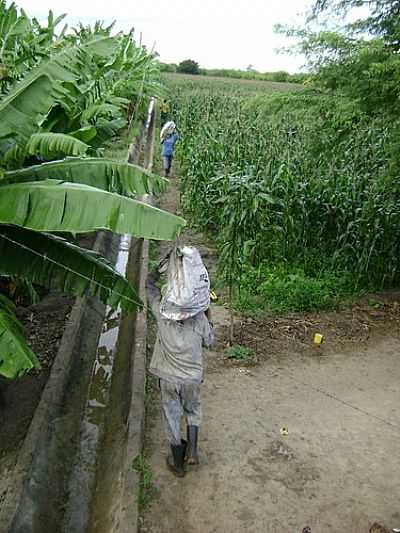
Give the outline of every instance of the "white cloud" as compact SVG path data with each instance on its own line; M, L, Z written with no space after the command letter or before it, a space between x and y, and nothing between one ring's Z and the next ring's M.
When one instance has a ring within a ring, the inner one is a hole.
M303 59L277 54L275 49L285 44L284 38L273 33L273 28L276 23L293 22L299 12L303 11L311 0L203 0L199 2L188 0L144 0L135 3L124 0L44 0L17 0L17 4L29 13L42 19L50 8L55 14L68 13L67 22L73 26L80 20L85 24L92 23L98 18L108 23L116 19L116 29L127 30L134 26L138 36L142 32L144 43L151 48L155 42L162 61L177 62L187 58L195 59L202 67L237 68L245 68L249 64L262 71L281 70L295 71L299 69Z

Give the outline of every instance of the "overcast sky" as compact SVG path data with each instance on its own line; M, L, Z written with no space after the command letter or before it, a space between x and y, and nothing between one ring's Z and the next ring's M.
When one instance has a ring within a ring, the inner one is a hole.
M187 0L142 0L137 2L122 0L16 0L17 5L24 8L29 15L44 18L51 7L55 14L68 13L67 22L73 26L80 20L85 24L92 23L98 18L107 22L117 20L116 29L127 30L134 26L138 36L142 32L143 42L151 48L154 43L162 61L177 63L184 59L190 58L199 62L202 67L211 68L239 68L244 69L250 64L259 71L286 70L290 72L298 71L303 63L302 58L278 54L275 49L285 44L283 37L274 34L273 28L276 23L288 23L301 20L298 16L310 4L310 0L203 0L199 1Z

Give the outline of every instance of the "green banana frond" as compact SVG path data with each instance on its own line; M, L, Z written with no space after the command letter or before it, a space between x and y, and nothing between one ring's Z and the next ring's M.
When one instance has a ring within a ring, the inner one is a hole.
M159 177L140 167L129 163L102 158L68 158L61 161L56 161L7 172L0 179L0 186L16 183L47 180L51 179L83 184L110 192L126 195L158 194L165 191L168 181L164 178Z
M33 68L25 78L17 83L0 103L0 138L15 136L18 144L25 144L32 134L37 131L40 121L50 110L57 99L62 99L67 95L61 85L62 82L75 82L79 77L85 54L90 54L106 56L114 51L117 44L114 38L106 38L95 39L82 45L70 46L53 55L49 60L41 62L39 66Z
M117 117L121 114L120 106L108 103L95 103L86 108L83 112L81 119L83 123L87 122L92 119L100 116L107 117Z
M25 340L23 333L23 326L17 319L15 315L15 307L12 302L0 294L0 375L10 379L14 379L30 369L36 368L40 368L39 361Z
M77 130L70 132L69 135L75 138L80 140L85 143L89 143L95 136L96 138L97 131L95 127L93 126L84 126Z
M8 42L12 37L26 33L30 28L30 23L28 18L24 15L18 16L18 12L14 2L8 7L4 4L0 4L0 41L2 45L2 49L3 55L7 50L7 46Z
M28 142L26 149L29 155L37 155L46 160L61 156L84 156L90 147L83 142L69 135L58 133L49 133L36 133L32 135Z
M125 233L148 239L163 240L174 240L186 223L184 219L141 202L85 185L52 180L47 181L20 183L1 186L0 203L0 223L17 225L39 231L81 233L101 229L107 229L123 234Z
M26 142L29 138L38 128L39 118L48 112L57 96L57 92L53 82L46 74L41 74L35 78L25 81L7 96L0 101L0 138L6 138L15 136Z
M109 120L102 118L98 118L95 125L97 132L96 137L92 140L91 145L94 147L100 147L117 135L119 131L127 125L126 119L120 118Z
M0 271L4 274L15 276L28 282L76 296L83 296L88 295L97 297L104 303L116 308L120 305L122 309L130 311L142 305L140 299L133 288L125 278L118 273L110 262L96 252L79 247L59 237L48 234L32 231L21 227L9 225L0 225Z

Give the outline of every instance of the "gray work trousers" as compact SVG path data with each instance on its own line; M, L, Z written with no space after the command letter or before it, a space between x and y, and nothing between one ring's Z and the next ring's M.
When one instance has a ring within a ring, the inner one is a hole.
M164 380L160 379L162 410L165 429L168 441L173 445L181 445L181 436L180 425L182 416L185 416L188 425L200 426L202 417L200 395L200 384L195 383L191 384L174 384Z

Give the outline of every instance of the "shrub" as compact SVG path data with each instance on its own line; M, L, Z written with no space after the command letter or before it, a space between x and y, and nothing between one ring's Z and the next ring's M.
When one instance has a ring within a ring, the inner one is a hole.
M334 308L343 297L349 297L355 290L349 274L345 272L341 274L325 272L318 277L306 275L301 268L288 268L284 266L272 267L263 266L257 269L248 267L242 278L241 290L236 300L235 306L242 311L255 311L260 309L273 312L309 311Z
M179 63L178 67L177 68L177 72L181 73L192 74L196 75L200 73L199 65L196 61L189 59L188 59Z

